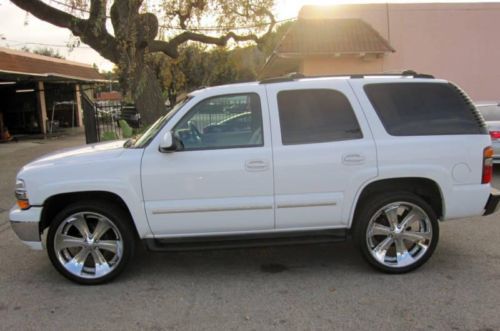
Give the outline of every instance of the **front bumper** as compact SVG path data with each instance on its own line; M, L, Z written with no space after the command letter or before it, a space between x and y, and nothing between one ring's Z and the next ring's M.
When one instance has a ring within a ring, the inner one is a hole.
M26 210L21 210L19 207L15 206L10 210L9 217L11 226L13 230L19 238L24 243L34 249L42 249L40 232L39 227L39 220L40 222L42 207L32 207Z
M497 212L500 206L500 191L492 188L492 192L491 192L485 207L485 212L484 210L483 216L489 215L494 213Z

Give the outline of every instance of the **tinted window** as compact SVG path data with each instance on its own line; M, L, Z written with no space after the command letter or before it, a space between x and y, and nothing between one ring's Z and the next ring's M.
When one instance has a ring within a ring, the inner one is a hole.
M450 84L438 83L385 83L365 85L366 93L382 122L387 132L392 135L399 136L428 135L461 134L476 134L483 133L484 121L465 94L456 87Z
M282 140L283 145L315 143L354 139L362 138L362 134L358 123L348 99L341 93L337 91L324 89L311 89L307 90L296 90L282 91L278 93L278 103Z
M176 136L184 144L184 150L210 149L240 147L263 146L262 119L260 97L256 94L252 93L250 94L244 94L226 95L209 98L202 101L192 108L184 118L178 123L173 131Z

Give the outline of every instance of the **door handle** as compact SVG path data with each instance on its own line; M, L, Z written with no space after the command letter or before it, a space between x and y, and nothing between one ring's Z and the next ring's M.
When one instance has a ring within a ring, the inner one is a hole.
M355 165L364 163L365 159L365 158L363 155L359 154L346 154L348 155L344 155L342 159L342 163L346 165Z
M268 169L269 168L269 164L267 161L263 160L247 160L245 163L245 169L248 171L264 171Z

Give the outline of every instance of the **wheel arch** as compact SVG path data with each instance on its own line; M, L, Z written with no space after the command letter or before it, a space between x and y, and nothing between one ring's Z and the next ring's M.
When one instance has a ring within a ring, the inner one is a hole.
M438 183L431 179L423 177L401 177L399 178L389 178L376 180L368 183L361 189L355 202L349 223L349 228L352 228L353 222L360 207L367 198L373 194L390 191L406 191L411 192L419 196L427 202L432 207L439 219L441 219L445 212L445 204L442 191Z
M74 192L62 193L51 196L44 201L39 226L39 231L41 235L50 225L54 218L61 209L68 205L76 202L98 200L114 203L125 211L129 217L134 234L139 238L139 232L129 207L121 197L115 193L104 191L84 191L80 192Z

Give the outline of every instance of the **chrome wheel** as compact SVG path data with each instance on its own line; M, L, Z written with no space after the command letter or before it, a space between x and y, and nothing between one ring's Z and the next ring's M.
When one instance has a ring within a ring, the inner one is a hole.
M103 277L112 272L119 264L123 255L123 240L118 229L109 218L101 214L94 212L79 212L71 215L62 221L56 231L53 243L54 247L54 251L59 262L64 269L75 276L87 279L95 279Z
M366 232L366 241L370 253L375 260L387 267L394 268L401 268L409 266L419 261L425 254L429 248L433 239L433 234L431 220L425 211L415 204L408 202L393 202L379 209L370 219Z

